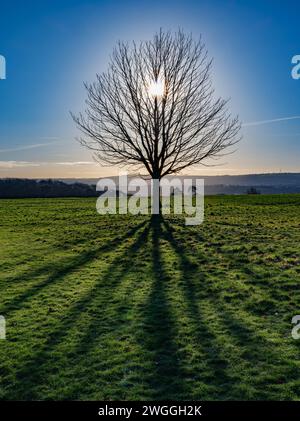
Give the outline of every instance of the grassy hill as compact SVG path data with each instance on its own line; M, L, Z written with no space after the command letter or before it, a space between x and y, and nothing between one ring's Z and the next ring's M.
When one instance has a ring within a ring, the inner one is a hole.
M1 251L0 312L7 320L7 340L0 340L0 399L213 399L300 399L300 342L291 338L291 318L300 312L300 195L228 196L206 198L205 223L199 226L186 227L182 217L169 216L157 222L146 216L101 216L96 213L94 198L0 200L0 245Z

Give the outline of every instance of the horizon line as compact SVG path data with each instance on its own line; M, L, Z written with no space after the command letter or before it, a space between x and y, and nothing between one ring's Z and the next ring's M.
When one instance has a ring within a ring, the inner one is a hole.
M300 170L298 171L292 171L270 172L265 172L233 174L224 173L226 174L196 175L188 175L190 174L176 175L177 174L166 176L167 177L207 177L224 177L228 176L230 177L247 176L251 176L256 175L254 176L267 175L286 175L290 174L293 175L300 174ZM56 180L82 180L97 179L116 178L121 175L110 175L112 176L94 177L10 177L8 176L4 177L0 177L0 180L7 179L33 180L49 180L47 179ZM137 177L137 175L133 174L127 174L128 177ZM140 175L140 177L145 177L148 175Z

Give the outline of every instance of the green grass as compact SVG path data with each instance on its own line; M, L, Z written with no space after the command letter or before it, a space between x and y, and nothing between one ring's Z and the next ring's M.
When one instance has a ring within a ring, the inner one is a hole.
M279 195L275 196L230 196L206 198L206 216L203 226L186 227L181 217L169 216L157 223L146 216L100 216L95 211L95 199L48 199L0 200L1 248L0 313L7 319L7 341L0 340L0 399L113 399L192 399L211 400L240 399L244 400L265 399L300 400L300 342L291 338L291 317L300 313L300 195Z

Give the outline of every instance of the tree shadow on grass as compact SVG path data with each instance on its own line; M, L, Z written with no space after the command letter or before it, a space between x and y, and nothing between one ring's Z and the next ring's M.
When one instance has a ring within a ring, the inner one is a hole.
M195 378L204 383L208 381L211 388L211 394L216 393L216 397L220 399L228 393L228 386L230 379L227 373L227 361L222 357L216 335L210 327L209 322L199 309L199 299L198 290L194 282L195 275L197 275L198 287L200 283L205 289L205 274L189 257L183 242L180 242L174 238L172 225L165 219L163 220L164 234L164 238L169 244L173 250L179 263L181 291L186 302L187 316L189 320L190 330L196 339L194 346L198 348L199 355L204 357L207 368L208 378L199 378L199 373L194 373ZM199 400L203 396L198 396Z
M114 374L109 371L109 381L106 374L107 361L100 362L98 353L93 354L95 347L101 345L108 333L115 338L123 333L124 316L128 310L121 300L114 301L114 294L120 287L126 275L134 270L134 264L139 265L138 254L149 241L151 249L151 263L152 267L149 294L141 313L141 327L134 333L148 361L148 369L140 371L141 380L144 384L146 398L155 400L166 399L188 399L190 389L186 386L187 374L184 367L186 363L178 347L178 323L170 302L170 290L175 286L171 275L167 273L161 247L163 240L169 243L180 259L181 279L184 283L183 292L188 303L189 321L191 329L198 339L196 344L205 354L211 373L211 381L217 389L220 399L222 386L229 383L226 373L226 362L219 355L219 350L213 333L209 331L206 321L198 311L195 287L190 279L196 269L189 260L182 245L178 245L167 222L160 217L152 216L149 223L122 255L114 259L93 287L78 300L67 312L64 317L50 333L45 343L29 359L17 373L17 378L11 396L23 399L40 399L45 385L45 379L57 376L56 370L59 369L59 374L66 379L74 377L78 379L60 398L65 399L75 399L92 394L95 384L91 384L91 379L95 378L95 370L103 370L99 386L105 387L105 382L115 383L119 398L126 398L118 382L127 364L126 360L117 358L119 351L114 344L115 359L109 358L109 362L115 361ZM81 322L82 332L68 343L68 335ZM139 278L126 285L128 295L138 286ZM67 344L66 355L60 356L60 346ZM92 316L83 322L79 321L92 309ZM109 321L105 320L106 308L109 312ZM56 355L54 368L52 365L53 355ZM90 366L86 368L85 361L89 361ZM109 400L111 396L103 394ZM65 357L67 364L62 364ZM110 286L108 291L103 287Z
M32 354L17 373L16 381L8 394L8 399L23 399L27 400L40 399L41 388L45 387L45 379L56 373L57 367L63 372L66 368L61 360L65 357L68 362L68 355L57 354L55 366L52 366L53 356L59 346L66 343L69 332L74 328L77 336L68 344L66 354L70 353L69 367L73 368L76 361L85 367L82 358L88 350L93 347L93 343L109 330L117 329L120 320L109 320L109 324L105 322L103 328L103 315L107 307L116 305L113 301L113 294L121 284L127 272L132 270L132 258L144 242L147 235L147 226L134 240L134 235L145 225L145 221L135 227L117 240L119 246L133 238L132 244L126 248L122 255L115 258L109 265L105 271L88 292L86 293L69 308L57 325L50 333L45 341L36 353ZM60 395L60 399L77 399L85 386L79 382L79 388L70 387L65 397ZM81 320L90 308L96 307L100 299L101 306L89 321ZM97 258L102 249L101 247L85 263ZM113 249L116 245L114 241L106 245L106 249ZM81 323L83 330L76 329L76 323ZM77 344L74 349L71 345L73 340ZM86 388L90 382L88 378Z
M222 295L222 291L214 291L213 296L209 298L209 289L206 280L206 276L201 276L200 266L196 265L191 260L186 245L175 238L171 224L164 220L163 224L166 230L165 237L176 254L180 265L183 290L188 305L190 318L195 333L198 337L199 345L206 352L206 360L213 371L213 376L209 381L214 387L214 391L211 396L215 399L269 399L273 383L267 385L264 380L259 379L256 384L256 378L260 370L255 367L260 367L265 373L262 377L267 375L275 381L279 383L288 378L293 382L297 379L299 373L295 366L288 361L274 345L272 339L269 340L250 323L248 317L254 317L250 312L245 311L235 314L239 309L227 302ZM202 297L208 303L226 334L226 339L218 340L218 332L214 333L209 328L209 322L201 313L199 306ZM242 363L245 371L238 373L235 369L236 362ZM232 350L232 355L222 349L222 345ZM201 241L201 236L197 238ZM269 386L268 391L265 386Z
M99 247L93 248L76 255L74 257L65 259L61 262L59 262L59 267L57 268L52 264L46 265L42 267L11 279L10 281L18 281L21 277L22 282L26 282L26 280L31 280L40 276L47 275L44 280L35 284L8 302L0 306L0 313L8 314L13 311L17 311L18 309L23 307L25 303L29 300L36 294L40 293L42 289L59 282L67 275L72 272L85 266L98 257L102 253L111 251L128 238L132 236L142 227L146 224L146 220L129 229L123 236L118 236Z
M126 253L128 258L132 260L127 270L135 273L135 280L127 286L128 294L132 295L135 288L144 288L148 291L146 300L139 303L130 302L132 306L140 306L134 314L134 319L131 323L131 327L127 327L125 335L131 335L136 338L132 341L140 346L140 355L128 355L122 362L123 366L120 370L116 365L109 379L110 384L114 383L118 394L113 398L125 399L131 396L130 387L134 388L138 384L143 391L138 396L151 400L187 398L184 389L184 374L182 370L178 346L176 342L177 332L175 316L170 305L168 291L172 286L172 277L167 274L161 251L161 243L163 227L163 218L158 216L152 216L149 222L131 249ZM95 317L86 328L78 346L73 351L78 355L90 355L93 351L93 347L103 335L101 324ZM113 307L113 318L110 324L110 333L114 330L114 336L119 335L123 336L119 323L122 314L126 316L126 312L130 311L123 302L107 304L107 307ZM138 276L143 260L142 252L150 249L150 268L149 277L142 283ZM72 397L81 396L83 383L73 386ZM128 372L125 392L121 385L124 372ZM124 277L125 273L116 267L114 276ZM112 399L108 391L105 398ZM103 362L102 367L107 368L107 363ZM110 282L110 273L105 282ZM135 270L131 265L136 265Z
M120 351L117 347L117 337L122 336L127 312L130 311L122 299L115 299L115 295L121 287L123 288L123 294L131 294L134 289L139 287L140 280L137 274L135 279L130 279L126 287L122 285L127 274L135 272L135 266L141 263L143 257L139 255L146 246L149 239L151 247L152 282L149 295L142 310L141 326L133 333L137 320L131 321L131 327L125 332L136 337L141 344L151 368L146 370L138 366L133 369L144 384L146 397L150 399L174 399L182 396L183 379L178 351L175 340L177 334L173 315L169 304L167 289L172 281L165 272L160 247L161 229L162 219L153 216L133 242L124 252L122 256L115 258L91 289L80 298L67 312L50 333L46 341L23 365L17 373L16 381L7 398L28 399L40 399L46 386L45 379L53 379L58 375L70 380L71 386L60 395L60 399L79 399L83 396L91 396L97 382L99 388L105 387L105 382L114 384L118 391L116 398L124 398L128 396L119 383L127 366L132 366L126 355L120 356ZM101 361L101 346L106 347L107 335L115 341L113 358L109 356L108 361ZM69 334L81 322L82 330L77 337L68 341ZM101 379L94 378L98 369L102 370ZM66 354L60 356L62 346L66 346ZM109 372L107 365L113 361L115 365ZM108 399L113 397L104 391L101 395ZM82 320L91 310L92 314L82 324ZM57 355L52 366L53 355ZM71 381L72 377L76 379L76 382ZM88 367L84 361L89 361ZM108 284L109 290L104 289ZM107 378L106 371L110 373Z
M176 325L169 302L168 295L168 289L172 280L167 274L165 269L161 251L161 242L163 226L163 218L154 214L150 219L151 239L152 261L152 274L153 278L151 287L151 291L143 311L143 329L140 333L139 340L151 361L152 370L145 377L148 393L146 398L155 400L166 399L178 399L181 395L183 387L182 371L180 363L179 351L175 340L177 334Z
M245 387L253 386L251 375L254 362L253 355L265 367L279 357L277 352L247 324L247 320L238 320L218 291L211 297L206 272L207 256L202 256L201 266L194 263L184 238L177 239L172 226L167 220L153 216L149 221L138 225L124 235L83 256L81 261L74 260L74 265L80 267L97 258L106 247L110 250L128 239L130 244L124 248L123 254L115 258L89 289L71 306L50 332L44 343L25 360L22 367L18 369L15 384L7 386L6 399L42 399L46 396L63 399L80 399L101 396L107 399L124 399L133 398L129 387L136 387L137 398L154 399L243 399L246 395L242 388L238 389L239 382ZM170 292L174 288L183 296L190 335L187 339L193 348L193 355L201 362L201 366L194 365L194 361L180 349L178 338L182 322L174 311L174 304L170 300ZM134 320L126 318L136 303L122 298L132 295L137 288L142 288L146 281L141 282L139 275L143 273L143 268L139 268L143 258L140 253L150 246L151 266L148 293L139 312L133 313ZM209 304L220 319L219 323L226 333L226 342L220 341L218 335L211 327L206 313L202 311L202 300ZM179 280L174 280L166 265L163 244L169 246L178 262ZM144 357L138 358L120 345L124 335L132 336L139 345ZM247 364L245 373L234 372L235 358L244 359ZM61 377L68 387L59 386L58 392L47 385L47 380L57 383ZM125 373L132 371L131 381L121 384ZM138 365L142 359L147 359L147 366ZM260 397L264 396L263 385L259 389ZM234 356L228 355L228 349L233 351ZM67 265L66 274L73 269ZM62 280L64 273L57 273ZM228 348L226 354L221 346ZM234 346L239 347L236 354ZM195 370L191 378L191 369ZM117 295L122 289L122 296ZM204 395L198 391L204 390ZM107 366L114 363L114 367Z

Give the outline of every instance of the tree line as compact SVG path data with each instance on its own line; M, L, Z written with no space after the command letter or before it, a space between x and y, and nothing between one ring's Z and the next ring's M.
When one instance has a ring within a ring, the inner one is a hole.
M72 184L68 184L62 181L49 179L45 180L21 179L0 179L0 198L40 198L63 197L93 197L99 196L99 192L97 192L95 186L77 182Z

